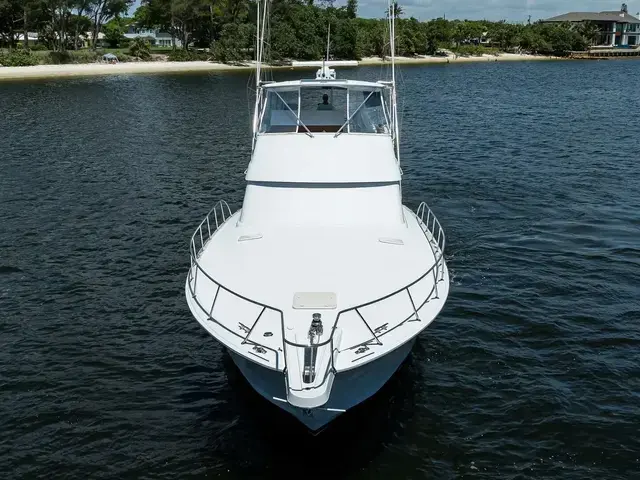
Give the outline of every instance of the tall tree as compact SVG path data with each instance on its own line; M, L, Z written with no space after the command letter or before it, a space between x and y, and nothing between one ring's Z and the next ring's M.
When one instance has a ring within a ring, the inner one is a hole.
M357 16L358 4L358 0L347 0L346 12L348 18L355 19Z
M133 4L133 0L91 0L90 6L92 13L93 26L92 39L92 48L95 50L97 46L98 37L100 33L103 24L104 24L111 19L127 13L129 7Z
M404 13L404 11L403 7L399 5L397 1L394 1L391 6L390 9L385 10L387 18L391 12L394 18L397 19L401 17Z
M92 8L93 4L92 0L76 0L75 7L77 17L81 17L86 14L89 15L92 13ZM75 23L75 27L74 38L73 43L74 49L78 49L80 44L79 39L81 27L83 26L83 21L82 23L79 18L78 19Z
M74 6L74 0L42 0L41 5L43 13L48 20L45 24L42 30L43 37L49 41L54 51L64 52L67 48L68 40L68 30L69 22Z
M15 47L17 34L23 15L22 2L19 0L0 0L0 39L11 48Z

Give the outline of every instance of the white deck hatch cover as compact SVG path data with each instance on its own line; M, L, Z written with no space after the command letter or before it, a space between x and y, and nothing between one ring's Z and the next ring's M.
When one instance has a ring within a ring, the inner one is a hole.
M335 293L331 292L298 292L294 294L293 303L293 309L333 309L337 308L337 297Z
M261 239L263 237L262 234L258 233L258 234L247 235L243 235L238 238L238 242L242 242L246 241L255 240Z
M392 238L379 238L379 241L382 243L394 245L404 245L404 241L402 239Z

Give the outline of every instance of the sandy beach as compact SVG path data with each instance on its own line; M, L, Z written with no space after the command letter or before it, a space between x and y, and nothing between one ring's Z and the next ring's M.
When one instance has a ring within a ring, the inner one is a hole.
M189 72L208 71L226 71L247 69L251 66L236 66L202 61L182 62L152 61L150 62L131 62L115 64L96 63L84 64L50 65L43 65L23 67L0 67L0 80L19 79L28 79L70 77L92 76L126 74L151 73Z
M94 76L119 74L195 72L238 71L254 69L253 65L249 63L242 65L231 65L204 61L182 62L153 61L149 62L131 62L115 64L94 63L90 64L44 65L24 67L0 67L0 80L36 79L70 77ZM520 54L501 54L497 55L486 55L475 57L461 57L457 56L441 57L430 57L426 56L412 57L401 57L397 58L397 64L407 65L444 64L509 61L550 60L554 57L539 56ZM363 66L386 65L390 63L377 57L369 57L361 60L358 64ZM294 69L290 66L266 67L267 68Z

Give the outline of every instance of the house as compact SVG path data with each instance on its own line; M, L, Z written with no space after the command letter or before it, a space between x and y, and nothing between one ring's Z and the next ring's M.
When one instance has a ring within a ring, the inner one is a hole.
M94 31L88 31L81 35L80 39L82 43L82 48L90 48L92 45L93 35ZM96 46L102 49L106 45L105 34L101 32L99 32L97 37Z
M134 25L130 25L127 31L124 35L127 39L143 38L150 41L149 42L154 46L166 48L171 48L174 44L176 48L182 48L182 42L178 39L174 37L174 39L168 32L163 32L157 29L148 29L140 28Z
M37 43L38 39L38 33L34 32L27 32L27 36L28 42L33 43ZM18 34L16 40L19 42L24 42L24 34L22 33Z
M595 25L598 29L598 34L594 40L594 46L607 47L635 47L640 46L640 19L629 14L627 5L623 4L620 11L588 12L573 12L543 20L542 23L562 23L566 22L578 24L589 22Z

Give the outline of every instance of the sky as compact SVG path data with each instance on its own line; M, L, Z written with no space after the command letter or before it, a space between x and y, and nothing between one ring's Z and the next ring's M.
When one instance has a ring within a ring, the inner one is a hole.
M523 22L527 20L530 14L533 21L558 15L572 11L591 11L596 12L608 10L612 11L619 10L624 0L398 0L399 5L403 7L406 17L414 16L420 20L427 20L444 16L448 19L491 20L506 20L514 22ZM388 0L359 0L359 16L379 18L383 16ZM629 13L634 15L640 11L640 0L626 0L629 7ZM137 0L129 13L133 13L139 4ZM338 5L346 4L346 0L336 0Z

